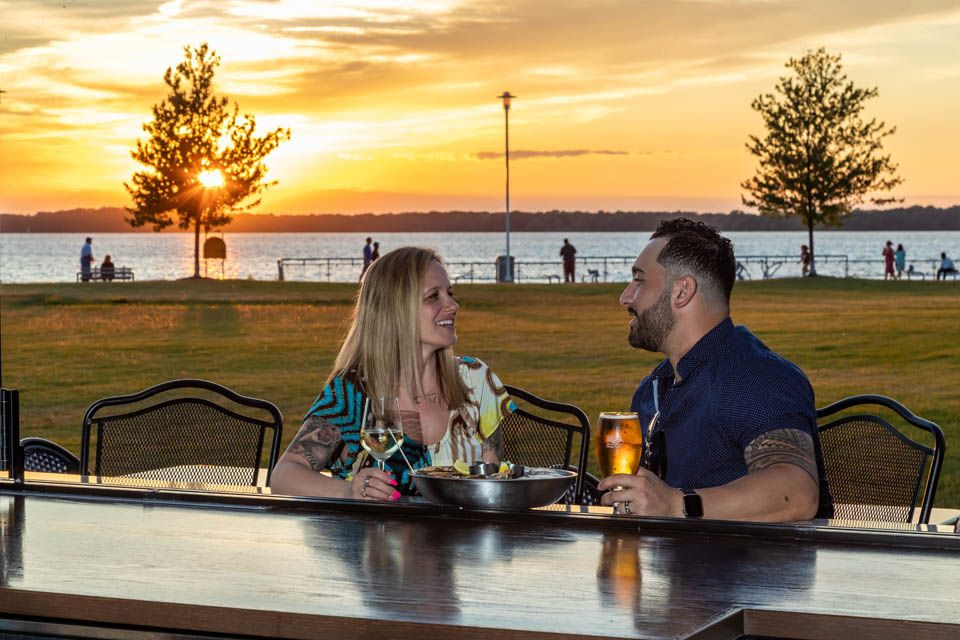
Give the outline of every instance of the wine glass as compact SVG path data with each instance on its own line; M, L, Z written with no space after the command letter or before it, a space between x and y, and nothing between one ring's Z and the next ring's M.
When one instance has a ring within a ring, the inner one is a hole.
M391 457L400 447L403 441L403 434L399 406L399 401L397 397L368 398L360 432L361 444L377 461L378 469L383 470L385 461Z

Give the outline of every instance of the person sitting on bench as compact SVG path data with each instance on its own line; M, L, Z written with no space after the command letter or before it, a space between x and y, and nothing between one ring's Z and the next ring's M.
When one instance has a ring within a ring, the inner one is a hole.
M948 274L956 274L957 270L952 260L946 256L945 252L941 252L941 262L939 270L938 268L936 279L940 280L942 275L944 282Z
M108 254L101 265L100 270L100 278L104 281L112 281L115 276L115 267L110 255Z

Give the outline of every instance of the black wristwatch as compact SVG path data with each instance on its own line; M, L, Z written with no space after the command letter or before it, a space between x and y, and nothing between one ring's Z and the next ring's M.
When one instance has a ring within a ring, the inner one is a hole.
M683 513L686 518L703 518L703 511L702 498L696 491L692 490L683 489Z

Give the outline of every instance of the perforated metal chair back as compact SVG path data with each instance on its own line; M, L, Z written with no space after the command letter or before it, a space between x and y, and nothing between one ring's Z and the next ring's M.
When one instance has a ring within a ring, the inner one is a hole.
M81 467L79 458L61 445L43 438L31 437L20 440L23 453L23 462L25 471L67 474L80 474Z
M515 400L520 400L525 403L504 419L502 426L504 437L504 459L524 466L553 467L577 471L578 475L564 501L574 504L593 503L593 497L599 502L595 479L586 472L587 457L589 450L590 429L589 422L584 412L574 405L546 400L513 386L505 385L508 394ZM575 442L578 446L576 465L571 464ZM536 413L526 410L525 405L542 410ZM592 489L588 496L584 495L585 487L592 485ZM562 422L563 417L570 422Z
M915 511L919 507L919 523L928 523L934 500L945 449L943 432L938 425L918 417L892 398L876 395L863 395L850 397L818 410L819 431L827 478L834 503L835 517L843 519L908 523L913 520ZM912 426L930 434L933 448L914 441L883 417L867 413L836 415L844 411L855 408L859 411L861 406L881 406L892 411L908 429Z
M122 477L190 483L257 486L264 449L269 434L270 447L266 465L266 485L277 459L282 431L282 417L278 408L268 401L240 395L221 385L204 380L183 379L163 383L134 394L101 399L90 406L84 417L81 450L81 467L88 468L92 440L95 436L94 475L106 477ZM178 397L123 412L116 410L130 407L176 390L187 390L192 393L205 392L204 397Z

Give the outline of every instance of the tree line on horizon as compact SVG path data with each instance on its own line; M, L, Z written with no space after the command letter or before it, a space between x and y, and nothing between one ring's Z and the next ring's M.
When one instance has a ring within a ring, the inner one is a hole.
M502 232L505 227L504 212L432 211L379 214L312 214L306 215L238 214L221 230L234 233L343 233ZM724 231L801 231L806 228L801 218L773 218L737 210L726 213L607 211L594 212L553 210L545 212L511 211L511 232L634 232L653 231L661 220L683 216L700 221ZM108 233L153 232L149 227L131 228L124 218L127 211L120 207L105 207L97 209L78 209L36 213L32 215L0 214L0 233ZM946 208L914 206L881 210L855 210L834 230L851 231L960 231L960 204Z

